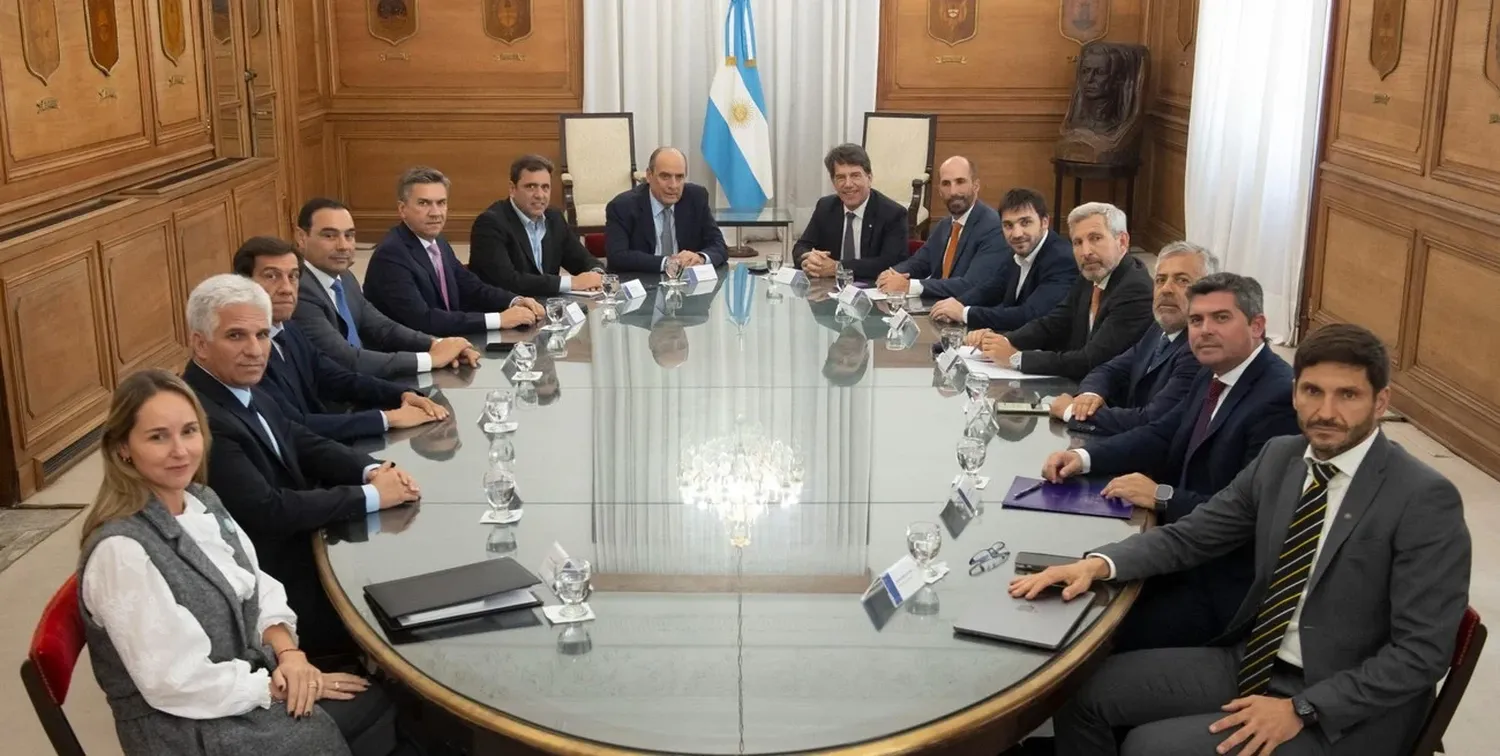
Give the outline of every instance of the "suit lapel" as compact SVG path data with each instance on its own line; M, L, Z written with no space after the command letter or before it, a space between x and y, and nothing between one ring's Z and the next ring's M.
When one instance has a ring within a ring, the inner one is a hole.
M1143 364L1138 360L1132 361L1132 373L1130 383L1130 389L1132 396L1137 390L1139 385L1149 377L1156 368L1158 363L1156 359L1150 359L1155 356L1155 351L1163 336L1160 327L1153 323L1138 343L1136 348L1148 350L1148 361Z
M243 614L243 603L229 584L221 571L215 566L192 538L187 535L175 518L158 499L153 496L142 511L145 518L173 548L181 559L210 583L227 602L235 619L236 630L241 636L241 645L246 645L243 630L245 626Z
M1255 383L1264 369L1264 360L1270 349L1267 345L1246 368L1234 385L1229 388L1222 404L1215 413L1198 446L1189 448L1184 465L1184 469L1195 453L1215 435L1245 396L1253 390Z
M400 232L406 237L408 250L413 261L419 269L425 272L433 291L433 301L441 305L442 298L440 286L435 268L431 260L424 243L418 236L403 224L400 227ZM441 243L439 247L441 252Z
M1390 443L1381 432L1375 440L1345 492L1334 521L1327 532L1306 590L1309 594L1316 586L1332 559L1368 510L1385 479L1385 468L1391 452Z

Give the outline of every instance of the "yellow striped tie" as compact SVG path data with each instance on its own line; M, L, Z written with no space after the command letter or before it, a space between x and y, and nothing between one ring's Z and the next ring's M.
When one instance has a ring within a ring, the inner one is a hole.
M1256 616L1239 670L1239 689L1242 696L1263 694L1269 686L1272 668L1291 619L1299 603L1310 577L1326 514L1328 482L1338 470L1331 463L1312 463L1313 480L1304 491L1291 521L1269 585Z

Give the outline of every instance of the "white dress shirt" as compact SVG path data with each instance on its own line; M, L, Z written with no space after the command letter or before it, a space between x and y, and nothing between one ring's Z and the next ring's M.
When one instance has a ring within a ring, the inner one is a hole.
M334 277L304 261L304 267L316 280L332 302L337 302L333 289ZM427 352L415 352L418 373L429 373L432 368L431 355Z
M140 693L148 704L161 712L190 719L209 719L232 716L271 705L268 670L252 671L247 660L209 661L211 641L197 619L176 601L169 586L138 541L115 535L99 542L84 568L81 590L86 611L105 630ZM218 521L198 499L185 493L185 509L175 520L222 575L242 602L255 593L261 612L255 623L257 638L268 628L281 623L295 634L296 617L288 605L283 585L260 570L253 545L241 529L235 533L255 573L247 572L234 561L232 548L222 537Z
M1337 467L1337 472L1327 481L1326 508L1319 539L1315 547L1312 564L1315 570L1323 546L1352 480L1370 449L1378 432L1378 427L1357 445L1325 461ZM1279 658L1299 668L1303 666L1299 631L1301 614L1307 598L1305 589L1290 619L1278 653ZM1321 461L1316 458L1309 445L1303 456L1308 468L1303 487L1304 492L1312 481L1312 464Z
M973 205L961 215L953 219L954 223L959 225L960 236L959 243L962 243L962 235L968 231L968 220L972 212L974 206ZM911 280L909 283L909 296L921 296L923 291L923 286L920 280ZM935 275L930 277L940 277L941 269L939 268ZM941 257L938 264L941 265ZM946 242L944 250L946 253Z
M1223 405L1229 394L1247 368L1256 358L1265 347L1263 341L1251 354L1248 358L1234 368L1220 375L1216 375L1215 379L1226 385L1220 393L1210 417L1210 421ZM1090 472L1091 466L1091 459L1085 448L1079 448L1073 450L1079 457L1082 463L1082 473L1086 474ZM1197 417L1196 411L1189 407L1192 419Z
M1165 338L1169 344L1175 342L1175 339L1184 332L1180 330L1175 332L1164 334ZM1062 420L1069 423L1072 419L1072 404L1065 408ZM1087 396L1100 396L1093 392L1084 392L1075 397L1075 400Z
M1015 292L1018 297L1031 268L1037 258L1037 254L1045 243L1047 237L1044 232L1041 239L1027 256L1013 255L1013 259L1019 267L1019 273L1015 288ZM964 323L968 323L968 317L971 307L966 305L962 311L962 319Z

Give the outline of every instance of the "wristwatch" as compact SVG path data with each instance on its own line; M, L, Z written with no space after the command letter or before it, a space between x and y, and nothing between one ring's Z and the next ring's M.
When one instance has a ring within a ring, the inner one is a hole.
M1158 513L1164 513L1169 503L1175 492L1173 486L1166 484L1158 484L1154 496L1156 505L1155 510Z
M1021 370L1022 355L1019 351L1010 356L1009 361L1010 367L1015 370Z
M1301 696L1296 696L1291 699L1295 712L1301 720L1305 727L1311 727L1317 724L1318 720L1318 715L1314 706Z

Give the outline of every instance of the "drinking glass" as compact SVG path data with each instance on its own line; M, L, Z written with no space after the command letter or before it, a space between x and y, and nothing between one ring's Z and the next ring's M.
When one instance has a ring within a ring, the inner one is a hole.
M516 380L525 381L538 379L541 375L531 372L537 357L537 350L535 344L529 341L515 343L510 356L517 370Z
M542 328L547 331L564 330L569 326L566 322L566 310L568 299L561 297L553 297L546 300L545 307L547 322Z
M767 271L769 275L774 275L781 269L783 262L783 253L779 250L768 252L766 256Z
M582 605L591 594L591 566L588 560L569 558L558 569L555 578L554 591L565 606L559 613L562 618L576 619L586 615L587 611Z
M523 513L521 504L515 495L515 475L513 470L494 464L484 476L484 486L486 499L493 513L492 521L499 524L513 523L521 519Z
M958 460L965 473L971 478L975 477L977 472L984 464L987 452L987 439L966 435L959 439L956 450Z
M506 526L495 526L491 531L486 541L486 558L499 558L513 554L518 548L515 528Z
M942 348L946 352L954 350L962 346L966 333L966 329L962 327L951 327L943 327L940 332L940 336Z
M488 460L491 465L498 463L505 465L515 461L515 447L510 435L504 435L492 438L488 451Z
M517 428L517 424L508 420L514 405L514 393L509 389L495 389L488 392L485 398L483 431L488 434L510 433Z
M977 405L988 393L990 378L982 373L971 372L965 380L964 386L971 408Z
M923 570L924 580L935 580L938 573L929 565L941 550L942 536L938 525L931 522L914 522L907 528L906 537L909 552Z
M664 270L667 279L662 283L669 287L675 287L683 285L681 278L683 274L683 268L680 262L674 257L667 257Z
M887 305L893 318L900 312L906 309L907 303L906 292L888 294L886 300Z
M838 261L835 273L836 289L842 291L853 283L853 275L852 270L845 266L842 261Z
M601 286L604 296L602 301L606 304L615 304L618 300L621 285L618 275L614 274L603 274Z

